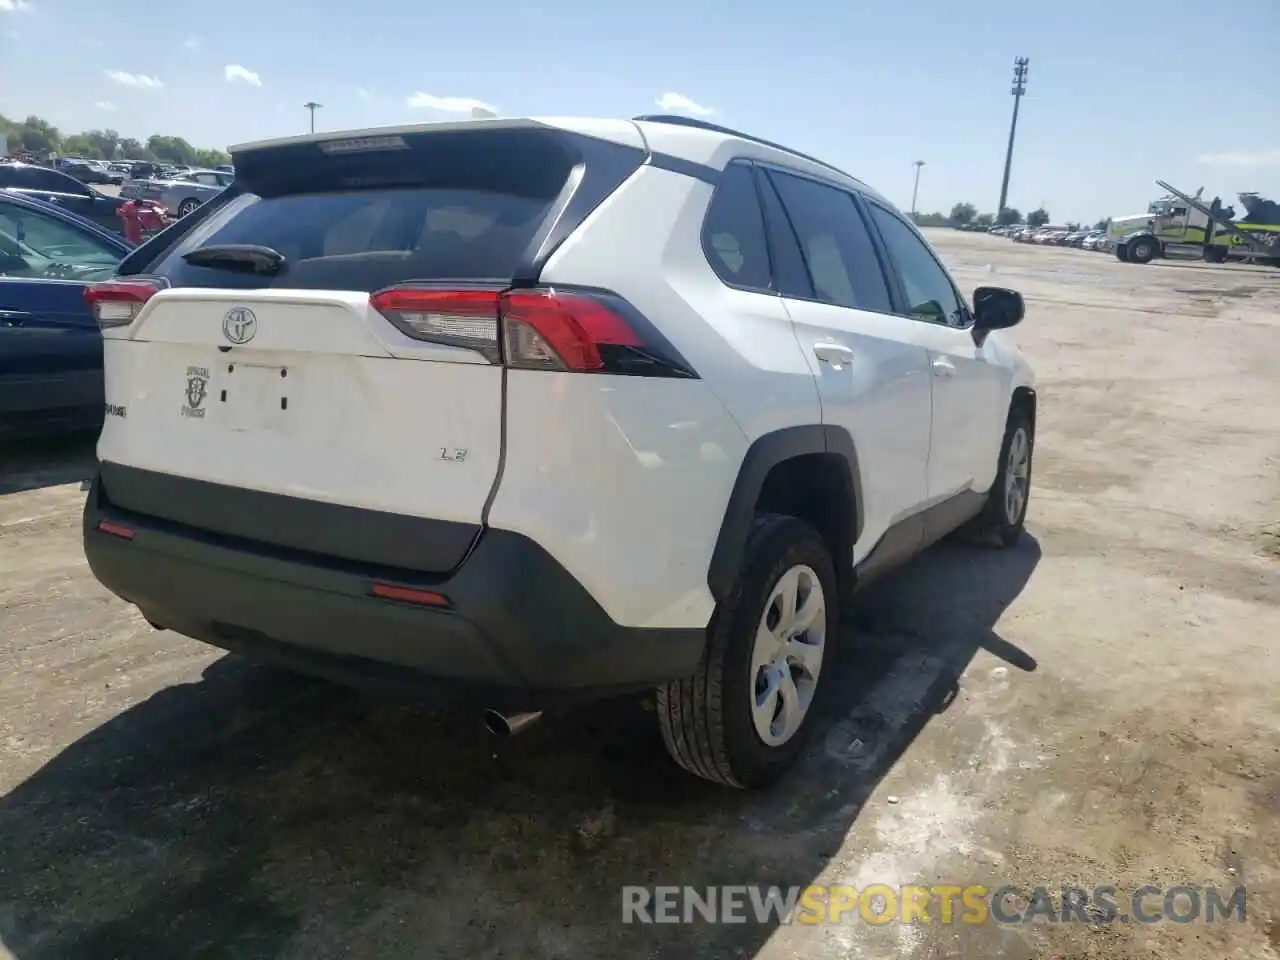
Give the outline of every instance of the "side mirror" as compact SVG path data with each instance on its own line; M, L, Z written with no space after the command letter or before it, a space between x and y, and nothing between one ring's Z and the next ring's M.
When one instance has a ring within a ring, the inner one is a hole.
M1025 315L1025 305L1021 294L1013 290L997 287L980 287L975 290L973 298L975 320L973 330L975 341L979 346L991 330L1011 328L1021 322Z

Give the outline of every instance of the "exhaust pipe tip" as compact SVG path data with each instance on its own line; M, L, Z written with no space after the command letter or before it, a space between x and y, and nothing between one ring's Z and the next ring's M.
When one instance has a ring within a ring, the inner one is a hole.
M484 713L484 724L489 733L497 737L505 739L513 737L531 726L542 717L542 712L538 711L526 713L519 713L508 716L492 709L487 709Z

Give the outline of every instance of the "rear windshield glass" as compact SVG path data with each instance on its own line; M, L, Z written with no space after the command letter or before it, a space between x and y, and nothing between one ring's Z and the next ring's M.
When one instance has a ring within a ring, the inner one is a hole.
M509 280L540 229L576 162L564 145L538 131L503 130L484 133L429 133L406 139L406 147L390 151L327 155L312 143L238 157L236 183L225 196L227 202L165 254L149 272L167 278L172 285L245 289L278 288L371 291L410 280ZM286 258L286 267L277 277L187 264L183 255L204 245L244 244L271 247Z

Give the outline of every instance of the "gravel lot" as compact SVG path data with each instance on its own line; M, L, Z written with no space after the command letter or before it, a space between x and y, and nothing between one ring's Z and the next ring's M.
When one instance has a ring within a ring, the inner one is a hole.
M0 956L96 960L107 958L646 958L1147 958L1276 960L1280 955L1280 695L1280 270L1164 263L1137 268L1091 252L1024 247L994 238L939 231L933 238L965 285L1007 284L1025 292L1030 316L1016 334L1040 372L1040 428L1028 538L1003 554L946 543L865 595L853 615L829 715L800 769L766 795L730 794L684 777L667 762L643 702L622 701L543 721L496 758L478 720L433 714L269 672L148 626L94 583L80 555L79 518L92 443L75 441L0 451ZM979 926L622 925L620 884L976 883L999 886L1247 884L1246 922Z

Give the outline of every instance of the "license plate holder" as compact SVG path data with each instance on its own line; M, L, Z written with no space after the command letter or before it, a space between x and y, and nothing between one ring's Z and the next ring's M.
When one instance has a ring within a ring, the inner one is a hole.
M217 384L217 394L212 398L218 413L218 421L226 428L239 431L281 431L287 428L292 408L296 406L291 395L298 384L297 371L286 366L233 362L223 368Z

